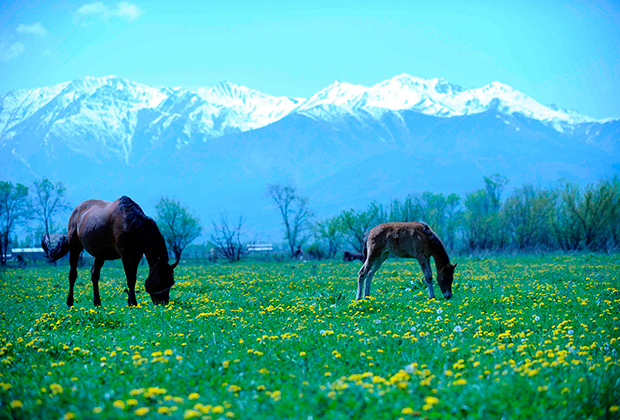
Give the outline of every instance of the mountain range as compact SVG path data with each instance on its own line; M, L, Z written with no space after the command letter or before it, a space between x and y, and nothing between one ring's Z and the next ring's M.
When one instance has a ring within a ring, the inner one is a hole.
M74 204L88 198L114 199L125 193L143 205L148 214L161 195L177 197L202 217L205 226L221 212L246 214L251 235L277 238L278 216L265 193L268 183L291 183L297 186L319 216L328 216L350 207L364 208L372 199L382 201L424 191L465 193L482 186L482 177L497 173L507 176L513 188L527 182L548 185L562 178L584 183L616 174L620 168L620 119L599 120L544 104L504 84L495 82L479 88L465 89L441 79L424 79L404 74L369 87L337 81L308 98L273 96L228 82L192 90L180 88L151 87L114 76L87 77L48 87L10 92L0 97L0 179L27 183L38 176L63 181Z

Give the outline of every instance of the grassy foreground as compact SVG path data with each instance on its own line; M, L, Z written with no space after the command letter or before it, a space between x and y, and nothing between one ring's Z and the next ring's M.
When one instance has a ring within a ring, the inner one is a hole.
M413 419L417 418L528 419L619 419L620 396L620 256L578 255L458 260L453 300L428 300L420 268L412 261L388 260L374 279L370 301L353 302L359 263L265 263L179 268L168 307L154 307L145 292L138 295L139 308L127 308L123 270L104 266L100 285L103 308L93 309L89 269L81 269L76 289L76 309L66 310L67 266L1 272L0 290L0 418L33 419L203 418L274 419ZM142 291L147 268L141 268L139 287Z

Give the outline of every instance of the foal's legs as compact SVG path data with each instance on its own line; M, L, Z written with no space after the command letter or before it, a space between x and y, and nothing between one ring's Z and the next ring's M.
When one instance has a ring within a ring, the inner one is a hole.
M137 272L138 266L141 256L137 258L134 256L127 255L122 257L123 265L127 280L127 284L128 288L127 292L128 296L128 306L137 306L137 302L135 294L135 285L137 277Z
M425 256L421 256L417 258L419 262L423 272L428 289L429 293L429 299L434 299L435 297L432 280L432 272L430 264L430 258L426 258Z
M77 267L80 255L83 249L81 246L76 246L70 249L70 257L69 286L69 291L67 299L67 307L70 308L74 305L74 285L76 281L78 276L77 271Z
M93 265L91 269L91 277L93 288L93 301L95 306L101 306L101 302L98 283L100 278L100 271L105 261L104 259L95 258Z
M382 254L380 253L369 253L365 261L358 274L358 288L356 296L357 301L369 296L372 279L377 271L385 260L389 255L389 253Z

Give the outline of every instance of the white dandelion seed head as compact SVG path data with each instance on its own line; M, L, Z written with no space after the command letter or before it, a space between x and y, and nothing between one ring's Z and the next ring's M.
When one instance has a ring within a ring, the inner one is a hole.
M534 321L536 322L540 320L540 317L536 315L534 317Z
M442 317L441 316L437 316L436 320L439 321L443 320L442 319Z
M373 322L376 324L380 324L382 322L381 319L377 319Z
M408 365L403 369L409 374L415 373L414 372L414 368L412 364L410 364Z
M572 329L571 329L567 331L568 335L572 335L574 334L574 330Z
M444 311L440 308L438 308L436 312L438 313L436 314L442 314L443 312Z
M462 327L458 325L457 324L454 328L454 332L458 333L462 332Z
M325 330L320 330L320 334L323 335L325 334Z

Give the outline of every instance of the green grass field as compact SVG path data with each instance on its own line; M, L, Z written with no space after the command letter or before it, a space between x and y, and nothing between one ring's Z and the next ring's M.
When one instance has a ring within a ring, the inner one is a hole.
M388 260L374 279L371 300L353 302L360 263L329 262L251 263L178 268L169 306L155 308L145 292L138 294L139 307L128 308L123 290L126 286L122 269L103 266L101 288L103 308L93 309L89 269L81 269L76 289L76 307L68 312L65 306L68 266L3 271L0 286L0 419L111 419L126 418L351 419L479 418L484 419L619 419L620 398L620 255L555 255L543 257L459 258L452 300L428 300L420 269L414 261ZM142 290L147 268L141 268L138 289Z

